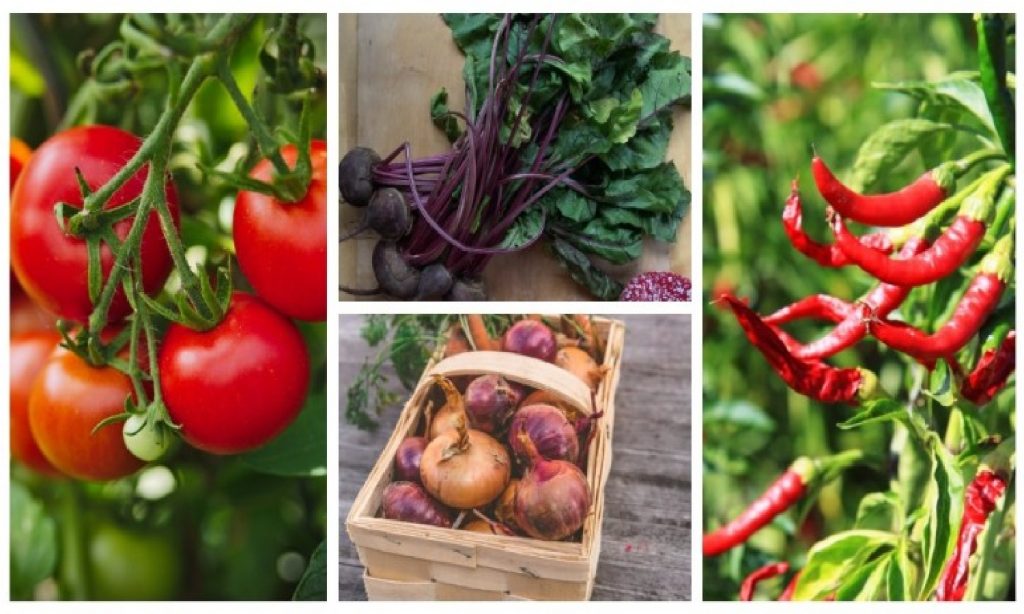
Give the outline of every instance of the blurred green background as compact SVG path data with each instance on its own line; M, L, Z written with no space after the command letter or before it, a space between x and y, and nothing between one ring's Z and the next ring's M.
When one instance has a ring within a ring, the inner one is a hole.
M767 313L810 294L823 292L852 301L872 285L870 278L856 269L823 269L791 248L780 221L792 178L800 178L806 232L820 241L832 240L824 219L825 204L815 189L809 167L813 147L844 180L865 137L890 120L916 116L920 103L907 95L872 87L873 83L935 80L959 71L976 70L976 35L971 15L704 15L704 152L704 300L726 290L747 298L758 312ZM739 578L761 563L796 556L824 536L849 526L864 493L888 489L890 426L880 425L839 432L836 423L853 415L850 408L820 405L790 391L774 374L726 309L705 308L703 344L704 517L722 521L738 513L799 455L819 456L857 447L870 452L871 458L825 489L801 528L782 518L755 536L752 547L704 561L704 599L735 599ZM871 365L888 391L905 399L910 370L891 353L880 353L877 342L866 340L828 362L838 366ZM942 160L925 146L884 175L870 193L899 189ZM815 338L826 329L817 323L789 327L799 339ZM942 155L965 143L942 143ZM1012 395L1004 395L1000 402L1013 404Z
M297 322L307 343L313 372L308 397L299 418L283 434L259 450L236 456L210 456L182 444L167 457L127 479L95 484L43 478L14 463L11 470L11 598L16 599L187 599L220 600L325 599L326 554L323 547L326 534L326 325ZM85 94L91 86L82 69L102 47L117 39L123 16L105 15L15 15L11 17L10 114L12 133L34 148L65 124L98 123L116 125L142 136L150 132L162 109L167 91L167 76L161 66L131 75L132 87L123 91ZM245 122L219 83L210 81L197 95L176 133L171 166L183 211L182 232L191 262L223 262L232 252L230 227L236 189L202 175L200 163L228 171L249 166L258 155ZM280 15L262 15L253 22L232 57L232 70L245 94L262 87L259 52ZM299 103L273 94L256 102L269 123L296 132ZM300 16L297 30L314 44L316 66L326 71L326 16ZM322 139L326 128L326 87L313 96L311 111L313 137ZM215 16L174 16L202 28ZM240 290L248 287L236 264L234 283Z

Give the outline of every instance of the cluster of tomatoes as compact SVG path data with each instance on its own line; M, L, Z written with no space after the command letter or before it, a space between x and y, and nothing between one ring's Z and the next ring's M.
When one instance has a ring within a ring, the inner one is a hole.
M89 480L110 480L133 474L147 461L159 459L176 439L163 422L143 413L132 413L126 420L100 425L112 416L124 416L136 394L130 376L110 365L94 365L63 346L55 325L57 318L84 326L93 310L88 284L88 249L86 241L67 232L53 215L58 202L81 208L83 184L95 191L113 178L142 145L140 138L114 127L96 125L73 128L54 135L33 152L17 141L11 147L11 359L11 456L37 472ZM223 319L210 329L197 330L172 322L156 348L161 399L182 440L212 454L234 454L260 447L283 431L296 418L305 401L310 375L309 358L302 336L290 318L319 322L326 319L326 143L314 140L310 146L312 177L304 198L288 204L262 192L242 191L237 194L232 230L238 264L255 293L234 291ZM154 211L142 229L137 274L150 297L159 292L174 267L158 216ZM148 171L144 166L108 200L106 210L129 203L141 195ZM132 309L122 287L118 289L109 307L110 336L121 330ZM252 170L251 178L271 182L273 165L264 159ZM179 216L175 188L168 177L164 193L176 224ZM114 264L114 254L104 242L99 256L104 280ZM118 240L125 242L134 219L128 216L112 227ZM286 163L294 167L299 153L291 144L280 151Z

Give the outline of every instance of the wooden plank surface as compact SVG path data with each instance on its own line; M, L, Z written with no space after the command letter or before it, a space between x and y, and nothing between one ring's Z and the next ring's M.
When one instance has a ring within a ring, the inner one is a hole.
M340 32L341 98L340 144L342 153L357 145L368 146L385 155L404 142L410 141L415 157L444 152L449 142L429 120L429 98L443 86L449 91L451 108L460 110L464 103L464 85L461 75L463 60L441 18L437 14L342 15ZM496 300L592 300L588 293L573 283L544 246L539 245L524 252L494 258L484 275L491 297ZM668 269L689 277L691 269L690 255L691 217L688 212L679 228L676 242L671 245L648 240L642 259L629 266L606 268L613 275L627 281L637 271ZM339 278L343 285L359 288L376 287L369 259L376 239L369 235L342 243L339 253ZM680 108L674 112L675 127L668 147L668 158L675 162L688 187L691 179L691 112ZM691 43L690 14L665 14L660 17L658 30L672 40L672 48L690 56ZM341 206L341 234L357 225L362 212L350 206ZM340 300L353 300L352 296L341 293Z
M593 598L601 600L685 600L690 598L691 541L690 420L690 316L611 316L626 322L626 345L616 403L616 415L612 466L607 488L601 552ZM344 518L398 418L401 403L384 410L378 431L365 433L341 421L339 461L339 513L340 517L339 592L341 600L366 600L362 579L363 568L344 528ZM362 316L342 316L339 331L339 376L342 404L348 387L366 358L375 354L359 336ZM397 382L393 390L407 397Z

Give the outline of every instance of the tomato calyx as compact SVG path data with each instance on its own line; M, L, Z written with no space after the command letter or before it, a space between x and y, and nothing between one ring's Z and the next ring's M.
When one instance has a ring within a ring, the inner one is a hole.
M230 267L218 267L215 273L216 283L212 284L206 273L197 275L200 288L201 302L193 301L186 293L178 293L175 297L175 308L171 308L143 293L140 298L147 308L169 321L181 324L195 330L204 331L215 327L223 318L229 306L233 289Z

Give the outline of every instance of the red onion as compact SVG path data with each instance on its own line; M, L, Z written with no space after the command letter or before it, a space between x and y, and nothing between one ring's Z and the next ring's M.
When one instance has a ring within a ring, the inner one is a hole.
M576 430L569 422L561 410L553 406L541 404L521 407L515 414L509 429L508 442L512 450L520 461L528 460L527 450L521 442L520 434L525 434L542 457L551 460L566 460L575 464L579 455L579 442Z
M570 536L581 528L588 513L590 498L589 488L583 473L575 464L561 460L548 460L541 456L526 432L520 432L519 438L529 460L529 465L516 490L515 503L515 517L517 526L532 537L547 540L560 540Z
M499 432L504 426L518 405L522 395L500 375L483 375L473 380L467 387L464 400L465 411L473 428L491 434Z
M406 481L396 481L385 487L382 498L383 513L385 518L449 528L452 526L453 520L451 513L435 500L431 498L420 485Z
M555 335L550 328L538 321L526 319L515 323L505 334L502 340L502 350L512 352L540 359L549 362L553 362L556 356L558 345Z
M460 418L456 429L444 432L430 442L423 454L421 462L421 480L427 491L443 503L454 508L468 509L487 505L503 492L510 478L511 465L508 453L503 445L486 433L466 428L464 417Z
M399 480L414 482L420 482L420 463L422 454L428 443L426 437L407 437L400 444L396 453L395 462L395 477Z

